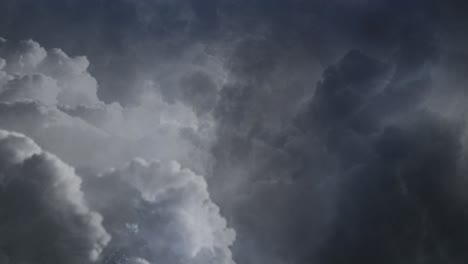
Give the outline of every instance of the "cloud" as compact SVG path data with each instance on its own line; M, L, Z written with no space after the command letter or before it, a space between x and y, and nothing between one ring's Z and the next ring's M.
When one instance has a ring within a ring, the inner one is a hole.
M462 127L465 121L466 40L463 34L467 5L460 0L290 1L264 0L175 1L159 0L48 1L6 0L0 3L0 32L12 41L1 41L0 78L0 122L6 127L26 133L45 149L50 150L74 166L99 170L121 164L139 155L146 159L177 160L198 174L206 175L211 196L237 230L238 238L232 250L240 263L271 263L348 262L370 259L383 262L371 253L378 252L394 260L396 252L406 253L410 262L430 261L426 259L414 260L417 249L416 240L428 233L450 245L439 247L429 237L422 243L426 248L446 250L447 259L428 253L435 261L448 262L449 257L462 259L464 254L445 249L462 247L456 235L445 235L444 227L463 225L436 217L440 211L464 221L464 209L450 207L464 199L440 195L442 201L427 200L425 191L440 194L442 187L432 187L433 173L419 173L431 169L441 175L453 175L441 185L462 181L460 174L454 172L456 156L465 156L456 146L463 138L452 130L450 119ZM409 191L416 201L401 194L400 175L415 181ZM129 254L126 250L113 250L113 260L125 254L152 260L140 252ZM376 239L361 222L373 222L380 236ZM424 232L417 228L423 214L431 224L421 224L436 233ZM32 37L47 47L61 47L64 51L44 48L33 41L15 42ZM408 250L385 251L404 240ZM400 222L414 226L416 235L408 234ZM328 258L336 251L344 252L344 259ZM447 205L451 210L433 209L436 203ZM441 169L427 164L437 159L441 161ZM396 233L390 240L379 228ZM396 219L397 226L394 230L385 219ZM416 171L394 172L403 165ZM381 203L397 212L393 214L380 208ZM418 136L440 143L433 146ZM430 207L425 214L418 211L421 206ZM375 200L376 205L368 206L369 200ZM75 54L87 54L89 59ZM134 224L126 229L135 230Z
M91 208L104 218L95 219L110 235L96 251L95 258L102 252L102 263L116 263L123 261L130 263L178 263L182 264L209 263L234 263L230 248L235 239L235 231L227 227L227 221L221 216L219 207L211 200L204 177L196 173L210 170L207 165L211 160L209 148L214 137L214 129L211 116L195 112L200 103L189 96L181 97L172 102L157 92L152 81L145 82L148 90L138 106L122 107L119 103L107 104L97 99L95 79L87 72L89 64L85 57L70 57L58 49L46 50L34 41L5 42L1 55L5 62L2 68L3 84L0 95L0 119L2 128L21 132L30 136L42 146L77 167L84 176L84 193L79 193L79 199L86 200ZM190 87L191 83L186 83L184 89L204 93L197 98L218 90L209 77L201 74L199 87ZM159 162L148 162L138 158L121 169L115 169L97 177L98 172L107 171L109 167L119 166L137 156L163 160ZM76 229L65 222L65 226L52 231L61 236ZM192 169L186 169L171 159L178 159ZM55 200L42 198L43 203L53 206ZM27 261L40 261L39 255L32 255ZM57 171L57 178L68 171ZM203 90L206 83L211 85L208 91ZM180 74L190 76L191 70ZM50 217L58 217L53 210ZM4 156L16 158L11 153ZM63 237L64 244L70 238ZM211 109L216 102L211 100ZM76 186L82 184L79 178ZM183 99L188 105L182 104Z
M96 261L111 238L102 225L102 216L98 213L89 209L84 200L80 177L76 175L73 168L64 163L54 155L43 151L30 139L23 135L0 130L0 178L1 182L0 195L1 199L0 228L0 258L3 263L35 263L39 262L56 263L90 263Z
M36 42L31 40L16 42L3 40L0 45L0 57L3 57L3 65L0 71L0 95L2 128L13 130L24 133L32 137L48 150L52 151L74 165L82 165L84 160L78 160L83 151L72 151L70 144L65 142L78 141L90 147L94 144L104 140L108 137L106 133L80 119L71 117L56 107L60 105L65 105L69 107L76 107L80 105L91 105L102 104L97 98L97 85L95 80L87 73L88 63L87 59L83 57L70 58L63 51L56 49L47 51ZM57 144L57 139L62 137L63 141Z
M210 154L209 148L214 136L214 127L210 116L201 117L194 112L195 105L187 106L178 101L170 103L153 89L154 82L145 82L150 89L137 106L122 107L119 103L107 104L97 99L97 82L88 72L89 62L85 57L70 57L59 49L46 50L33 40L17 42L2 40L0 54L3 59L0 71L0 123L1 128L24 133L36 141L12 132L5 132L4 149L0 149L3 159L5 181L12 184L12 190L5 189L5 201L16 200L20 202L3 211L5 215L25 214L22 210L35 209L31 218L45 217L36 224L18 221L18 231L29 226L31 232L17 235L0 228L5 241L0 240L1 261L26 264L41 261L52 263L85 263L98 260L107 263L116 263L122 259L130 263L178 263L182 264L209 263L234 263L230 249L236 233L231 229L210 197L204 177L196 173L209 171ZM137 156L163 160L149 163L139 158L123 168L95 176L111 167L118 167ZM48 152L50 151L76 167L80 174L88 175L84 179L85 192L81 193L81 178L76 175L73 169ZM193 170L186 169L172 159L180 160ZM39 183L25 181L40 176ZM203 75L200 82L210 82L210 78ZM9 179L18 174L18 183ZM42 232L48 232L49 237L43 238ZM63 254L54 246L63 247ZM209 89L217 89L214 84ZM24 182L24 187L17 185Z
M11 102L23 99L31 99L50 104L63 104L71 106L77 106L82 104L91 105L100 103L97 97L97 82L87 71L89 64L88 60L84 57L69 58L61 49L54 49L47 51L36 42L32 40L24 41L17 43L4 40L0 45L0 57L2 57L5 65L3 65L0 83L2 83L0 97L4 100Z
M139 258L136 258L132 259L127 263L132 264L149 264L149 262L143 259Z
M451 107L427 108L426 101L438 100L437 95L443 93L451 103L458 93L449 93L432 81L434 77L433 53L425 51L425 43L418 54L405 55L405 59L380 59L357 50L351 50L334 64L325 69L322 78L309 97L306 89L302 94L305 99L293 96L283 96L275 108L269 106L284 88L271 82L273 70L269 62L250 71L242 71L246 66L239 67L240 80L223 88L215 117L218 122L218 140L214 148L216 159L214 177L209 179L213 197L231 218L238 235L233 251L240 262L251 263L274 261L300 263L316 262L325 263L362 263L414 261L419 257L444 261L448 259L464 259L460 252L449 250L450 246L439 245L436 241L447 241L447 245L463 244L462 235L456 237L445 228L451 224L464 233L461 223L439 216L443 213L464 215L466 210L459 206L461 192L456 186L465 179L458 171L464 151L459 145L463 140L452 121L458 124L463 116L445 115L443 110ZM438 206L437 199L451 208L446 211ZM444 251L444 256L417 247ZM405 224L412 226L425 225L422 229L413 228L405 229ZM283 114L291 106L295 107L289 116ZM425 196L429 193L436 194L435 201ZM424 238L424 232L432 232L432 238ZM403 187L407 181L411 181L412 187ZM405 53L411 46L404 46ZM401 194L405 188L408 194ZM306 200L308 205L300 206Z
M438 262L452 262L463 261L467 256L458 245L466 244L466 210L463 206L466 200L461 189L457 186L465 182L462 155L463 151L461 133L454 124L425 113L420 115L415 115L411 122L397 124L386 128L378 135L372 147L374 154L373 158L348 173L343 180L339 202L339 212L334 224L336 231L325 244L321 259L322 263L337 263L348 262L371 263L379 262L389 263L424 260Z
M54 106L46 105L36 101L21 101L10 103L0 103L0 119L2 124L2 128L19 132L26 134L31 137L47 150L57 154L66 161L76 166L105 166L113 158L109 157L112 147L109 135L106 132L99 129L78 118L72 117L61 111ZM109 150L109 154L103 156L106 150ZM96 152L99 148L101 152Z
M120 258L126 260L137 258L143 258L152 263L173 263L177 264L208 263L233 263L230 247L235 239L235 231L227 227L227 222L220 214L220 210L212 201L208 192L205 179L188 169L182 168L178 162L147 162L140 159L136 159L121 169L115 169L98 177L85 177L85 192L90 205L104 215L104 224L113 237L108 251L103 252L110 262Z
M6 82L6 83L2 88L2 92L0 95L0 100L3 102L15 102L15 101L28 99L41 101L47 104L57 104L57 97L59 92L59 88L55 80L47 76L39 74L35 74L16 78L12 78Z
M18 42L3 40L0 51L0 56L5 58L0 74L0 119L3 128L20 132L31 137L47 150L59 155L62 159L77 167L89 167L100 170L121 164L137 156L167 160L175 159L180 160L200 172L206 172L206 166L193 161L194 152L205 164L209 162L208 143L213 134L213 126L208 118L199 119L190 106L186 106L179 102L168 103L158 94L153 82L147 81L145 89L149 89L138 106L124 107L117 103L107 104L97 99L97 83L88 71L89 63L85 56L70 57L59 49L47 50L32 40Z

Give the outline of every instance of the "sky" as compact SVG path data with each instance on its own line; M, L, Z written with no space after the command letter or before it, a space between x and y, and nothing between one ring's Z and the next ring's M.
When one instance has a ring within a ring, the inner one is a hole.
M468 236L468 139L467 120L468 22L468 4L463 0L44 0L4 0L0 2L0 264L350 264L385 263L412 264L467 263Z

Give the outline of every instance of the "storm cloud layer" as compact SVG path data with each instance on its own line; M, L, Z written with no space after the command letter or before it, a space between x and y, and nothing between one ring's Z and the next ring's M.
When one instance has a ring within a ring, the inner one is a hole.
M409 263L466 263L468 242L466 181L466 95L468 55L466 33L468 4L458 0L377 0L373 1L187 0L7 0L0 2L0 102L0 154L0 196L4 196L0 212L0 263L35 263L178 264L209 263L268 264Z

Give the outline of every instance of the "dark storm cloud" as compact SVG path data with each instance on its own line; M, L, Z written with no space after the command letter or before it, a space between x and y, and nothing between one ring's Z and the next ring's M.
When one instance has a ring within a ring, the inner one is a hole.
M255 247L257 252L268 252L265 257L254 253L247 254L243 243L239 243L239 261L247 263L270 261L303 261L310 255L315 254L322 239L327 236L330 221L334 215L333 203L336 195L338 179L344 168L360 162L365 162L371 154L369 135L379 130L382 114L370 112L366 108L374 103L377 98L381 101L392 75L392 67L367 56L358 51L351 51L336 66L332 66L324 72L323 81L318 85L313 98L306 106L291 112L299 115L283 115L292 104L295 108L307 91L299 87L295 95L290 89L289 94L281 96L282 91L274 91L284 88L271 83L262 86L258 85L264 80L250 79L256 86L228 86L223 89L217 116L220 120L220 138L216 147L217 166L214 175L224 172L223 177L213 179L213 192L219 195L224 209L232 214L239 241L256 241L245 247ZM280 126L270 130L271 118L290 118L279 122ZM223 201L226 190L239 199ZM273 216L276 220L265 223L265 219ZM278 96L282 99L281 106L277 105ZM307 207L299 205L305 201L309 203ZM249 214L253 207L256 214ZM241 194L247 190L249 194ZM257 73L254 78L262 75ZM267 92L261 90L270 88ZM266 114L261 111L271 111ZM274 104L271 108L267 104Z
M97 75L102 86L100 96L107 101L120 101L124 103L134 102L138 97L139 90L135 90L139 84L140 75L145 66L152 66L156 61L170 59L199 38L204 38L202 32L208 23L202 20L212 12L205 8L192 9L190 1L130 1L125 0L111 1L95 1L91 0L77 1L44 0L40 1L21 0L19 1L4 1L0 4L1 20L0 33L3 37L13 40L19 40L32 38L49 47L60 47L70 54L87 54L91 58L93 66L92 72ZM124 77L118 81L114 79L115 73ZM202 12L202 17L198 16Z
M221 56L226 56L224 49L231 50L237 42L255 35L264 40L256 45L270 49L270 55L262 54L254 55L272 59L280 54L294 52L305 60L317 60L326 65L337 59L351 47L368 49L377 52L390 49L400 44L402 29L413 27L418 28L408 34L431 28L437 17L431 3L380 0L367 3L360 1L275 1L258 0L254 1L232 1L228 0L212 1L174 1L88 0L82 1L70 0L66 1L52 0L33 1L29 0L12 1L8 0L0 2L0 34L8 39L17 40L33 38L48 47L60 47L70 55L83 54L89 55L92 65L91 71L100 83L99 95L103 101L119 101L126 104L135 102L139 99L143 78L158 78L163 64L170 64L180 59L182 53L197 42Z
M344 0L316 1L294 0L124 1L9 0L0 2L0 35L12 40L33 38L48 47L60 47L70 54L88 54L91 62L90 70L98 79L100 100L134 104L146 96L145 89L156 89L169 105L183 104L194 110L198 116L213 116L217 127L216 142L212 150L214 168L208 180L210 192L238 233L234 254L238 263L297 263L422 262L426 263L467 262L462 248L466 241L464 198L457 184L463 183L464 131L459 115L464 113L467 56L464 30L468 22L465 16L468 6L464 1ZM27 98L53 104L57 97L47 78L39 76L15 80L2 93L3 102ZM62 111L98 126L109 118L107 108L81 106L54 110L69 119ZM40 108L37 103L18 103L4 102L0 115L17 127L29 127L25 122L14 122L22 108ZM130 119L144 120L111 127L105 131L115 131L129 126L153 133L156 129L144 127L159 110L133 113ZM155 145L168 153L181 146L161 139L144 138L132 148ZM133 218L144 202L135 208L122 204ZM203 149L212 147L200 140ZM146 262L135 256L134 263ZM51 145L62 146L57 139ZM452 107L455 98L459 103Z
M161 63L169 63L178 59L185 49L196 43L230 49L232 43L253 35L264 35L268 44L275 43L276 47L273 51L274 56L286 50L297 50L303 55L312 54L326 65L351 47L380 51L399 45L402 29L413 26L419 31L432 26L437 17L430 3L380 0L367 3L360 1L268 1L264 0L248 1L185 1L181 0L171 1L160 0L156 1L105 0L97 1L65 1L51 0L33 1L29 0L11 1L7 0L0 4L1 15L0 34L9 39L16 40L32 38L49 47L60 47L71 55L86 54L90 57L93 66L91 70L101 84L99 94L103 100L131 103L139 98L141 77L148 72L148 68L157 67ZM116 81L115 74L123 77Z
M374 153L372 159L346 175L342 182L342 190L334 232L322 253L323 263L385 263L408 262L443 263L447 262L463 263L467 257L463 247L466 243L467 236L466 223L467 212L464 208L465 201L460 201L458 185L464 181L460 169L461 145L459 131L451 124L433 117L423 115L418 117L414 124L398 127L388 127L378 136L372 146Z
M220 196L220 204L232 218L238 237L235 255L242 264L271 261L301 263L356 263L368 260L380 262L389 259L396 261L414 261L418 251L416 239L404 244L406 232L405 222L418 221L424 217L415 213L414 219L407 207L422 208L435 201L427 201L425 205L398 198L400 194L399 171L400 164L392 161L392 153L419 153L414 155L436 155L444 164L436 168L428 168L432 175L406 173L415 178L413 183L418 189L407 190L414 196L428 195L422 193L435 191L437 184L446 180L449 190L442 194L445 203L457 203L457 198L447 196L462 178L457 172L447 179L441 179L447 173L457 170L460 143L462 139L458 133L449 133L451 124L425 113L424 103L435 89L444 89L433 84L432 69L442 54L437 38L439 29L433 9L428 10L398 2L377 4L369 6L350 3L350 38L338 30L331 30L346 42L334 47L335 56L349 47L358 47L363 51L351 50L335 65L327 68L315 89L312 83L305 89L298 86L283 86L278 82L272 82L278 68L292 62L281 55L294 53L282 47L281 40L276 42L266 39L243 42L229 65L234 81L223 88L216 114L220 124L218 144L214 148L217 164L214 175L223 171L224 177L212 181L213 193ZM354 19L366 24L371 15L383 16L382 29L391 36L374 36L353 31ZM395 241L408 246L406 255L399 258L387 240ZM431 216L423 216L433 221L434 229L444 229L446 224L435 218L441 212L434 208ZM421 161L405 160L409 166L419 166L422 172L433 157L423 157ZM374 241L359 232L373 234L367 220L383 230ZM325 18L337 23L348 18L338 7L338 18ZM291 82L300 79L286 69L281 71ZM427 145L433 140L445 145L434 151ZM437 256L424 251L420 254L430 260L437 260ZM382 155L383 144L390 148L390 156ZM459 253L451 252L446 257L464 259ZM411 235L418 238L424 236L424 231L416 230ZM371 208L366 205L374 200L384 201ZM230 201L225 196L230 190L236 201ZM401 126L414 130L408 136ZM465 214L459 206L453 213ZM428 139L418 139L419 132L423 138L426 132ZM459 244L456 238L448 243ZM415 122L414 129L406 124ZM392 15L397 13L401 16L397 19ZM264 222L274 216L276 220ZM246 213L255 210L255 215ZM385 208L392 208L389 214ZM440 236L451 237L447 233Z
M366 99L366 87L380 88L375 82L370 86L364 85L358 74L364 72L365 80L372 80L380 67L378 63L357 52L350 52L336 68L332 68L318 88L310 109L306 116L313 117L305 123L319 125L308 128L326 130L322 136L331 154L336 157L340 164L338 178L340 192L336 218L331 237L322 253L321 261L325 263L368 263L381 262L385 263L425 261L431 263L438 263L450 261L462 262L467 257L455 246L465 244L464 218L467 212L463 208L464 201L460 201L460 192L457 185L464 181L460 168L463 139L458 126L425 111L420 104L427 97L432 86L425 66L431 57L419 63L419 69L412 65L414 72L410 75L406 70L402 75L400 64L395 65L393 75L382 89ZM458 215L457 221L452 215Z

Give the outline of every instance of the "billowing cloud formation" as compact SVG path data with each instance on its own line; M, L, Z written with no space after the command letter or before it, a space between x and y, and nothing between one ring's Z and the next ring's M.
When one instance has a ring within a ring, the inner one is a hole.
M5 229L0 229L2 257L13 263L85 263L98 260L104 263L178 263L183 264L234 263L230 249L235 239L235 233L220 214L220 210L211 200L205 179L189 169L183 169L179 163L171 160L179 159L198 171L209 170L208 147L214 132L210 117L198 117L195 107L185 106L177 102L169 103L150 90L138 106L122 107L118 103L107 104L96 98L97 81L87 72L88 62L84 57L71 58L59 49L46 50L33 40L16 43L2 40L0 82L0 119L2 128L27 134L46 149L58 155L83 171L85 191L81 193L81 178L76 175L73 169L53 156L42 151L32 140L18 134L5 132L4 147L0 155L4 159L5 191L5 210L0 211L8 221L17 221L19 228L5 221ZM122 164L136 156L157 158L163 161L148 163L139 158L121 169L96 176L98 172ZM35 224L19 220L32 205L32 219L37 216L44 219ZM12 233L27 227L32 230L24 235ZM8 203L14 199L21 202L8 207ZM88 210L85 199L96 212ZM148 81L146 85L152 89L153 82ZM6 232L7 225L15 231ZM37 245L44 242L43 248ZM35 178L31 183L26 181Z
M87 174L85 185L95 172L110 167L118 167L139 155L147 160L159 159L163 165L174 159L198 174L205 175L211 196L237 232L232 254L238 263L431 263L466 263L465 245L466 197L464 190L466 100L467 40L465 36L467 5L463 0L385 0L363 1L339 0L320 1L310 0L187 0L78 0L58 1L5 0L0 2L0 34L11 40L0 57L1 107L0 126L26 133L40 145ZM112 261L153 262L151 254L138 252L133 246L104 253ZM61 47L70 57L52 49L46 50L30 40L17 45L16 39L34 39L47 47ZM137 230L137 226L129 224L123 234ZM88 71L98 80L97 99L95 86ZM86 54L91 64L86 70L86 60L77 54ZM138 213L144 215L152 210L141 209ZM141 196L140 190L134 190L136 198Z
M126 162L136 156L166 160L174 159L189 163L199 171L204 172L205 166L193 161L191 153L196 153L202 163L209 163L209 155L205 143L194 145L195 140L203 142L212 140L213 126L208 117L198 118L191 107L180 104L170 104L163 100L161 95L154 93L154 83L147 81L144 86L148 91L138 106L122 107L118 103L106 104L97 98L97 82L87 71L90 62L84 57L70 57L58 49L52 49L47 51L33 40L17 42L1 40L0 58L4 58L0 70L0 119L3 128L21 132L30 136L46 149L58 155L66 161L77 167L89 167L101 170Z
M109 144L107 133L81 119L72 117L60 110L58 106L76 107L80 105L98 106L103 104L96 97L97 85L96 80L89 75L86 70L89 64L85 57L70 58L62 51L58 49L47 51L36 42L30 40L17 43L5 40L0 42L0 56L3 60L3 64L0 70L0 103L2 128L27 134L48 150L55 153L68 162L72 162L74 166L83 165L95 159L96 163L103 162L100 154L85 160L94 146L104 147ZM64 141L58 142L58 137ZM81 142L75 145L71 142ZM75 149L81 145L81 150Z
M81 187L81 179L77 176L72 168L53 155L43 151L30 139L20 134L0 130L0 201L1 206L0 215L0 257L1 263L11 264L22 263L90 263L97 260L110 239L109 235L102 226L102 216L98 213L89 209L84 200L84 196Z
M0 75L1 77L0 84L2 84L0 97L2 101L13 102L19 100L29 99L36 100L49 104L65 104L73 107L82 104L91 105L99 103L97 96L97 82L87 71L89 64L88 60L84 57L69 58L61 49L54 49L47 51L36 42L31 40L25 41L21 41L19 44L2 39L0 42L0 56L3 62Z
M97 178L91 177L85 181L85 192L92 207L104 214L104 225L109 229L113 239L105 254L107 261L129 261L136 258L143 258L152 263L163 263L186 264L203 263L234 264L229 248L235 239L235 232L227 227L226 220L220 216L219 208L211 201L205 179L188 169L182 168L178 162L153 162L149 163L138 158L127 165L123 169L110 171Z

